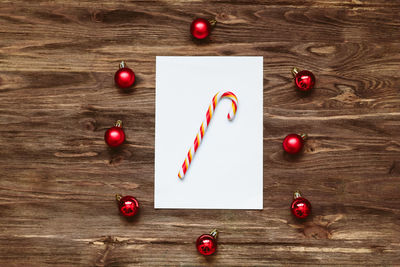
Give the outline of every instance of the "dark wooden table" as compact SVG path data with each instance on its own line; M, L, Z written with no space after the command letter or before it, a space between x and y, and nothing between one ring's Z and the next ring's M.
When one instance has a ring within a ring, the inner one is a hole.
M399 0L226 1L39 1L2 1L0 7L0 266L47 266L222 265L264 266L281 265L398 265L400 258L400 6ZM225 210L157 210L153 209L155 93L155 59L156 55L264 56L264 211ZM217 19L218 23L208 43L199 44L192 41L188 31L190 22L197 16ZM293 66L314 71L318 80L314 92L306 97L295 92L290 72ZM112 78L120 60L126 60L137 74L137 84L132 92L124 93L115 88ZM114 197L115 193L132 194L140 200L141 212L134 222L129 222L119 216ZM313 203L313 216L304 222L295 221L289 211L292 194L298 188ZM196 252L194 242L199 235L215 227L220 230L218 253L205 259ZM307 132L309 136L303 155L290 159L282 153L281 144L284 135L294 132ZM124 120L127 142L121 149L111 150L104 144L103 133L118 119Z

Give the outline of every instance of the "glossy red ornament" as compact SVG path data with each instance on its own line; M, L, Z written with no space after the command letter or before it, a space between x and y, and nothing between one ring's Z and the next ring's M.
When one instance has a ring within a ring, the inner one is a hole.
M211 32L212 27L215 25L216 21L214 20L209 20L211 21L201 18L196 18L191 24L190 31L193 37L194 37L197 39L203 39L209 36Z
M130 87L134 84L135 80L135 75L131 68L126 67L125 63L123 60L120 64L120 67L118 71L116 72L114 77L115 83L118 87L125 89Z
M217 248L217 242L216 237L217 239L218 232L215 228L210 234L204 234L199 237L198 238L196 242L196 247L199 252L201 254L206 256L214 254Z
M303 219L309 216L311 212L311 203L306 199L302 197L299 191L296 191L294 194L294 199L291 205L291 210L293 215L298 218L301 219Z
M118 202L119 210L122 215L126 217L132 217L137 214L137 213L139 209L139 204L137 200L137 199L132 196L122 196L118 194L117 193L116 198Z
M315 77L311 71L305 70L300 71L295 67L294 69L293 67L292 73L294 77L296 87L301 91L308 91L312 89L314 87L315 83Z
M284 151L290 154L296 154L300 152L302 150L306 136L305 134L300 135L296 134L288 134L284 139L282 144L283 146Z
M118 120L115 125L107 130L104 137L105 138L105 142L111 147L115 147L119 146L124 143L125 139L125 134L122 128L122 121Z

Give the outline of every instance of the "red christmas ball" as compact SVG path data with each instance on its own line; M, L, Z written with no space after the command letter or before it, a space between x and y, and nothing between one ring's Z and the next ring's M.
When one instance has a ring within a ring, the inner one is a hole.
M293 215L298 218L301 219L303 219L309 216L311 212L311 203L306 199L302 197L301 196L299 191L295 192L294 199L291 205L291 210Z
M135 75L131 68L126 67L124 62L123 60L120 64L120 69L116 72L114 77L115 83L118 87L125 89L130 87L134 84L135 80Z
M285 151L290 154L296 154L300 152L302 150L304 142L305 136L301 136L297 134L288 134L284 139L282 144L283 146L284 151Z
M137 200L137 199L132 196L125 196L121 197L120 195L117 195L117 199L120 212L123 216L128 217L132 217L137 214L137 213L139 209L139 204Z
M125 134L122 128L122 121L117 121L114 127L109 128L105 133L104 139L105 137L105 142L111 147L115 147L119 146L124 143L125 139Z
M217 242L216 238L217 238L218 231L215 229L209 234L204 234L199 237L198 238L196 242L196 247L199 252L201 254L206 256L214 254L217 248Z
M211 31L211 25L209 21L205 19L201 18L196 18L191 24L190 31L193 37L197 38L198 39L203 39L209 36L209 35Z
M307 70L298 71L297 67L292 70L294 77L296 87L301 91L308 91L312 89L314 87L315 83L315 77L312 72L311 72Z
M207 255L205 256L211 255L214 253L215 253L217 245L216 242L215 238L210 235L206 234L202 235L197 239L196 245L197 249L202 255Z

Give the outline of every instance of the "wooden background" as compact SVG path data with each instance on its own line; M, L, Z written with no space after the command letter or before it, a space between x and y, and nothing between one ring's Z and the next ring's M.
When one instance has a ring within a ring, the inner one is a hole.
M400 260L400 72L400 2L396 0L232 1L54 1L3 1L0 7L0 266L102 266L219 265L223 266L322 265L398 265ZM155 94L155 59L156 55L264 56L264 211L224 210L153 210ZM190 23L197 16L217 19L218 23L209 41L205 43L192 42L188 31ZM305 97L295 92L290 72L293 66L313 71L318 79L313 93ZM130 93L122 93L113 85L113 76L120 60L126 60L137 74L137 84ZM114 197L114 193L133 194L141 202L141 213L132 223L119 216ZM290 159L282 153L281 142L285 135L294 132L308 132L309 138L303 156ZM288 210L295 189L300 189L313 205L313 216L305 222L295 221ZM194 242L198 235L208 232L215 227L220 230L218 253L207 259L196 253ZM103 134L118 119L124 120L127 142L121 149L112 152L104 143Z

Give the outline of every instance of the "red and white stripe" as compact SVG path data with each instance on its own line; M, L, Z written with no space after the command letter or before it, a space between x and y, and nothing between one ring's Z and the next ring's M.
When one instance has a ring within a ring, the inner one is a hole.
M200 128L196 136L193 144L190 148L179 172L178 177L182 179L185 175L201 142L207 129L213 115L216 107L219 101L223 98L227 98L231 100L231 104L232 106L227 116L228 119L231 120L234 118L236 113L238 104L238 100L235 94L231 92L219 92L213 97L212 101L207 110L206 116L200 127Z

